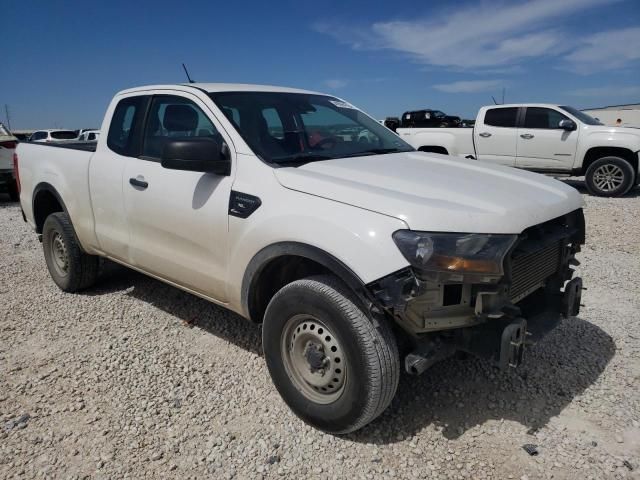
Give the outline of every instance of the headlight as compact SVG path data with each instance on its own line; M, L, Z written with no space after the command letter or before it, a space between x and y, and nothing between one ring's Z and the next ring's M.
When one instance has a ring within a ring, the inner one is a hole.
M496 275L503 275L503 259L515 241L517 235L485 234L434 233L406 230L398 230L393 235L393 239L401 252L413 267L424 271Z

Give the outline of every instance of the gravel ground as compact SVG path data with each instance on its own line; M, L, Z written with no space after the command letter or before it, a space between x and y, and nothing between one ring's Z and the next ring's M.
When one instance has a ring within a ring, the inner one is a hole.
M50 281L37 238L21 220L19 207L0 196L0 478L278 478L529 478L640 478L640 240L640 189L619 200L585 197L589 242L580 257L586 287L580 318L568 319L541 343L527 351L525 366L506 374L475 358L446 360L417 378L404 376L393 404L378 420L364 429L345 437L332 437L309 428L290 413L272 386L261 353L259 328L235 315L164 284L119 267L108 267L98 287L79 295L64 294ZM530 457L521 445L537 444L539 453ZM582 182L571 183L582 190Z

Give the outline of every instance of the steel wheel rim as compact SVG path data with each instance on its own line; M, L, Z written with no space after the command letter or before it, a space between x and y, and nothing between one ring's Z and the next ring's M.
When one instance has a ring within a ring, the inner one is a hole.
M594 183L599 190L606 192L610 192L620 188L624 181L624 173L622 169L616 165L610 164L604 164L597 168L594 173L593 178Z
M59 232L54 232L51 238L51 245L50 245L53 263L54 267L59 275L66 276L68 271L68 254L64 240L62 236Z
M320 404L328 404L337 400L344 392L347 381L347 364L342 347L332 331L323 323L312 315L300 314L292 317L285 324L281 339L281 354L286 373L298 391L311 401Z

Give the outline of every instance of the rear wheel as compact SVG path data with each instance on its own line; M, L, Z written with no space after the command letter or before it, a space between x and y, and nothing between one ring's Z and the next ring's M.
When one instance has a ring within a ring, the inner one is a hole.
M622 196L632 188L635 177L635 172L631 164L626 160L620 157L610 156L601 158L595 161L590 165L585 173L585 182L590 193L597 196L612 197Z
M60 212L49 215L44 223L42 240L45 259L50 275L59 288L67 292L75 292L89 287L95 283L98 273L98 257L84 253L77 241L71 222L67 214Z
M376 325L357 304L347 287L332 276L316 276L290 283L277 292L267 307L263 328L263 344L266 362L275 385L284 400L295 413L306 422L319 429L336 434L352 432L366 425L382 413L391 402L397 388L400 370L397 345L392 333L385 322Z

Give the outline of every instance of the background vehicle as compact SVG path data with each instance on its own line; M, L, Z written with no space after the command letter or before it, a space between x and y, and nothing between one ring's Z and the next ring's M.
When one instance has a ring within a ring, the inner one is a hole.
M545 104L523 104L519 105L501 105L482 107L479 112L473 129L441 129L405 128L398 129L398 134L414 147L422 151L461 156L556 176L561 175L585 176L586 186L592 194L602 196L622 196L638 183L638 157L640 149L640 129L604 126L588 115L571 107Z
M400 119L396 117L387 117L384 121L384 125L391 130L395 132L400 125Z
M438 110L424 109L425 110L409 111L402 114L400 128L430 128L437 127L441 128L450 127L459 127L461 123L460 117L456 116L450 116Z
M562 316L578 314L582 280L573 277L574 258L584 240L582 198L573 188L543 176L460 159L447 159L418 152L378 122L339 98L302 90L239 84L189 84L142 87L119 92L108 107L97 144L21 144L16 152L24 217L42 238L45 259L53 281L64 291L76 292L96 282L99 256L106 257L228 308L255 322L262 322L264 356L276 388L293 411L305 421L330 433L352 432L374 419L389 405L397 388L402 357L406 371L417 374L459 349L489 358L505 369L521 363L524 346L553 328Z
M78 136L76 132L72 130L50 129L45 130L39 130L34 132L29 139L29 142L56 142L73 141L77 140Z
M77 141L82 142L96 142L100 135L100 131L98 130L86 130L80 134L77 140Z
M0 193L8 193L12 201L18 201L18 190L14 172L13 156L19 139L9 133L2 123L0 123Z

